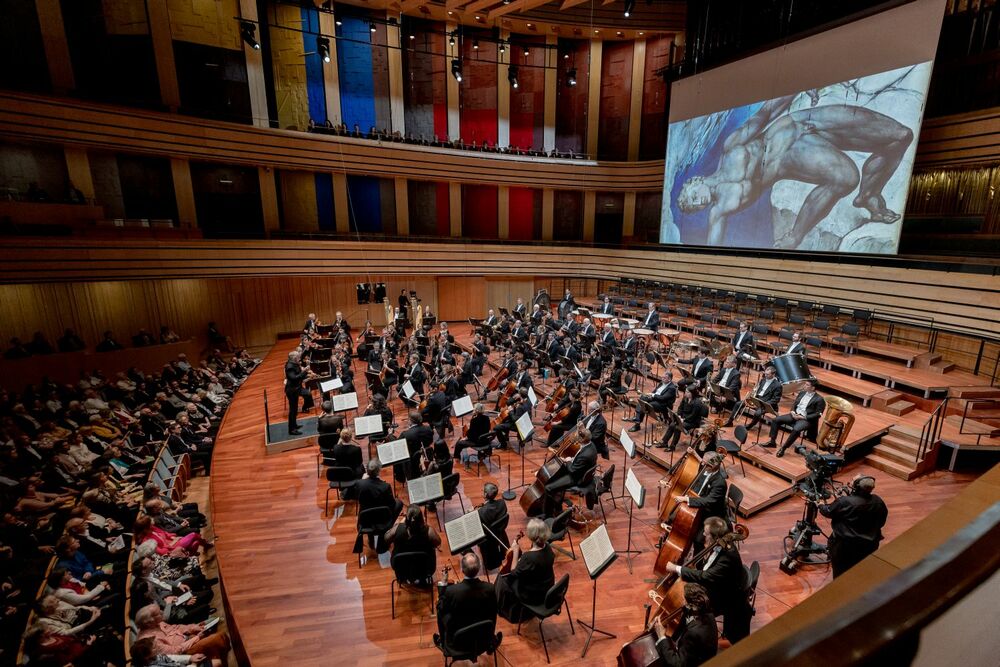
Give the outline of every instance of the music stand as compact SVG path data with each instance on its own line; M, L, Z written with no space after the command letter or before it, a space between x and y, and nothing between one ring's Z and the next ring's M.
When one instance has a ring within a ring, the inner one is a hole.
M630 467L624 474L625 480L625 486L628 491L630 503L628 514L629 518L626 549L622 550L616 550L616 553L621 553L626 555L626 561L630 574L632 574L632 555L642 554L641 550L633 549L632 538L632 519L636 505L641 509L644 505L645 489Z
M617 552L613 549L605 524L601 524L598 528L580 543L580 549L588 569L588 573L593 583L592 616L590 624L578 618L577 623L588 630L588 636L584 646L581 658L585 657L595 633L603 635L608 638L616 638L616 635L600 629L596 627L597 578L617 559Z
M620 432L619 441L623 448L624 455L622 469L622 490L621 495L612 497L615 500L627 498L627 493L625 484L626 478L625 474L628 461L634 457L636 452L636 447L634 442L628 434L626 429L623 427Z

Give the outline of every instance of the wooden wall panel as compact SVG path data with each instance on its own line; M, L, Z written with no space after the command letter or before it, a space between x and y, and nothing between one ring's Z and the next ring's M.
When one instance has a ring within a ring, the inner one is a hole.
M484 318L487 308L487 284L485 279L481 277L458 278L442 277L437 280L439 302L440 304L438 314L440 320L458 320L470 317Z
M530 306L534 293L534 280L521 278L508 279L504 278L488 278L486 282L486 295L487 307L505 307L513 310L517 298L521 297L528 306L530 311Z

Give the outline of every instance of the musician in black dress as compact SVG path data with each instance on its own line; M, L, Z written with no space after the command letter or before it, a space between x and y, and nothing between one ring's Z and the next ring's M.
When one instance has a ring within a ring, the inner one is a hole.
M776 372L774 366L770 364L764 367L763 375L758 382L751 395L762 403L770 406L776 412L782 396L782 384L776 377ZM750 413L750 422L746 425L748 429L753 427L763 419L765 412L764 408L757 408ZM733 425L733 415L738 414L744 405L744 400L736 402L725 426L729 427Z
M672 635L668 636L659 616L654 620L654 631L656 635L656 650L666 667L696 667L708 661L717 654L718 644L718 631L715 619L711 611L711 605L708 593L703 586L696 583L686 583L684 587L685 607L679 626Z
M422 509L417 505L410 505L407 509L405 516L386 532L384 537L386 545L391 547L393 555L403 553L410 553L417 552L426 554L436 563L436 550L441 544L441 539L433 527L425 522Z
M503 524L503 519L508 516L506 502L498 497L499 490L496 484L489 482L483 486L484 502L477 510L482 524L485 528L486 540L480 544L480 551L483 557L483 562L486 570L492 570L499 567L508 548L510 543L505 531L499 526Z
M530 616L523 604L539 604L543 602L548 591L555 583L553 567L554 559L553 551L548 542L550 531L542 519L534 518L527 523L526 534L531 544L530 550L522 553L520 546L516 542L513 546L513 562L512 571L508 574L497 577L495 587L499 615L514 624Z

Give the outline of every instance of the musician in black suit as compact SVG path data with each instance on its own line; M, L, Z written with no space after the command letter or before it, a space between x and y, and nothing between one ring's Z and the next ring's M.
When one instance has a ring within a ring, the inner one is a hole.
M306 334L311 334L315 333L317 328L318 322L314 313L309 313L306 321L303 327L303 332Z
M426 399L427 403L423 410L422 415L424 421L427 421L430 426L435 429L440 437L444 439L444 431L454 431L450 421L451 412L450 407L451 404L446 394L439 387L435 387L433 391Z
M685 396L678 408L677 415L681 421L680 426L673 424L669 425L665 431L659 446L669 450L676 448L682 434L689 434L702 425L704 419L708 417L709 412L708 408L700 398L701 394L699 388L690 385L685 392Z
M391 485L379 478L381 465L377 458L371 458L366 466L367 476L358 481L356 488L359 516L364 510L375 507L385 507L389 509L389 516L387 528L392 525L401 514L403 505L402 501L394 497ZM388 546L383 539L378 541L378 549L380 553L386 551ZM361 553L361 536L360 533L354 549L355 553ZM370 545L374 544L374 535L369 535L369 541Z
M726 519L726 506L727 484L722 466L724 458L717 452L710 452L702 459L702 466L698 475L689 487L690 495L682 495L676 497L677 502L687 504L691 507L703 509L702 518L715 517Z
M633 360L637 352L638 340L634 335L632 328L625 330L624 338L621 342L621 348L627 358L631 361Z
M643 321L641 329L642 328L650 329L654 331L659 327L660 318L654 303L650 302L648 305L648 311Z
M755 350L755 342L753 334L749 327L748 322L742 320L739 324L739 331L733 336L732 343L734 354L738 357L740 353L750 352Z
M519 318L515 322L510 334L511 339L516 343L520 343L526 341L530 335Z
M617 348L618 342L615 336L614 330L610 325L606 325L603 330L600 341L605 346L612 348Z
M571 311L576 308L576 304L571 292L567 290L562 301L561 300L558 306L558 315L560 320L565 320L571 315Z
M784 425L791 426L791 432L783 445L776 453L776 457L781 457L788 448L792 447L802 432L806 432L808 438L816 439L819 420L825 408L825 401L817 392L819 382L811 377L806 383L806 389L798 393L794 402L791 413L778 416L772 421L768 442L762 444L763 447L773 448L777 446L776 439L779 428Z
M628 431L635 432L639 430L646 416L647 409L642 402L650 404L657 413L662 415L673 408L676 399L678 386L673 382L672 369L668 367L660 384L651 393L642 396L637 408L636 418L626 418L625 421L631 421L636 423Z
M583 341L591 342L596 338L596 329L590 318L585 318L577 333L581 340Z
M408 316L409 307L410 303L405 289L402 289L400 294L397 299L398 307L400 314L405 318L409 317Z
M606 296L603 300L602 304L598 312L603 314L614 315L614 305L610 302L610 298Z
M679 364L690 365L692 368L690 377L686 377L677 384L683 390L693 384L703 384L704 380L710 376L713 370L713 361L707 357L704 350L699 350L694 358L689 360L677 360Z
M782 384L776 377L776 372L773 365L766 365L762 375L751 395L765 404L769 405L776 411L782 396ZM751 428L762 420L765 412L762 408L757 408L751 414L751 419L746 428ZM733 423L733 415L739 413L745 402L741 400L736 403L725 426L730 427Z
M795 331L792 335L792 340L785 352L785 354L794 354L805 355L806 353L805 345L801 340L801 332Z
M737 361L735 356L729 356L724 362L723 367L718 371L713 379L714 384L729 390L734 395L730 398L725 396L720 393L713 393L711 400L712 405L720 412L732 409L739 397L742 384L740 372L737 365Z
M482 621L491 621L495 624L497 616L497 601L494 585L477 579L480 569L480 559L472 552L466 552L461 558L461 567L464 578L461 582L450 585L441 590L437 605L438 626L439 634L435 634L433 639L436 646L446 645L457 652L471 647L454 644L455 633L463 628Z
M484 531L486 535L486 540L480 544L480 551L483 557L483 563L486 570L493 570L500 566L503 557L510 545L506 532L498 529L495 525L508 515L506 502L498 497L498 488L496 484L489 482L483 486L484 502L477 510L482 524L490 532Z
M530 373L528 369L528 364L522 361L518 365L518 372L510 378L515 382L518 389L526 389L533 386L533 381Z
M409 427L400 434L400 438L405 439L409 456L409 461L394 464L394 471L395 479L401 482L419 476L419 458L423 450L432 443L434 434L431 427L423 424L421 413L413 409L408 415Z
M514 317L521 321L527 314L527 309L524 303L522 298L518 297L515 306L512 311Z
M317 420L317 430L319 434L329 434L339 432L344 426L345 420L343 415L333 414L333 406L331 401L325 401L320 405L323 413Z
M420 399L415 395L424 393L424 383L427 377L418 355L414 353L410 355L409 365L404 376L404 383L408 380L416 393L412 399L407 399L400 391L400 395L405 405L416 406Z
M539 304L534 304L530 317L530 321L532 325L536 327L541 324L544 317L544 313L541 308Z
M498 442L498 449L506 449L509 444L509 435L512 431L516 431L516 423L518 419L530 410L531 405L528 399L526 389L521 389L510 398L507 407L510 408L508 418L495 427L494 432Z
M711 610L711 605L708 593L704 587L696 583L686 583L684 587L685 607L679 626L669 638L659 615L654 621L654 630L656 634L656 650L666 667L696 667L708 661L718 653L718 631L716 622Z
M666 567L668 573L677 573L683 581L697 583L705 587L708 592L714 614L723 616L723 635L734 644L749 634L752 609L749 604L745 570L736 545L727 540L719 541L730 533L726 521L717 517L712 517L704 521L703 536L706 543L715 545L700 568L684 567L669 562Z
M546 497L544 514L551 517L557 515L562 510L562 502L566 488L580 486L586 474L597 465L597 450L591 440L591 433L584 428L580 428L578 433L581 443L579 449L573 457L562 457L566 474L558 475L546 485L545 491ZM588 500L588 507L592 505L591 492L587 492ZM591 490L594 485L591 480Z
M290 435L301 435L300 427L297 422L300 397L304 398L302 408L305 412L313 407L312 394L305 387L305 382L309 375L308 371L302 367L300 361L301 357L297 350L289 353L284 370L285 376L285 393L288 405L288 431Z
M568 410L566 415L559 421L553 424L550 429L547 444L550 447L569 430L575 427L581 416L582 412L582 404L579 390L574 388L569 393L569 402L564 406L557 406L552 416L553 419L565 406Z
M589 431L591 436L591 440L600 456L605 459L609 459L609 452L606 440L607 430L607 422L602 413L602 405L600 401L594 400L589 403L588 408L588 414L583 421L582 427Z

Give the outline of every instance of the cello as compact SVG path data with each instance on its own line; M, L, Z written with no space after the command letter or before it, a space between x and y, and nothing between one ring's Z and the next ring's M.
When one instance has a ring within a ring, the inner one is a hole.
M657 638L654 628L657 617L671 636L679 628L685 604L684 591L684 583L678 574L672 573L660 578L655 588L647 593L657 608L651 614L647 612L647 623L644 631L623 646L617 657L617 666L622 667L659 667L665 665L656 649ZM731 548L734 543L745 539L750 535L747 526L737 524L732 531L711 544L688 560L684 565L692 566L709 555L716 546Z
M500 385L509 375L509 368L504 367L497 373L493 375L487 384L487 391L490 392L495 391Z

